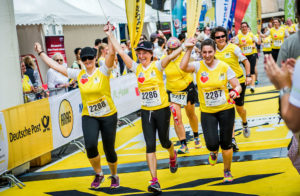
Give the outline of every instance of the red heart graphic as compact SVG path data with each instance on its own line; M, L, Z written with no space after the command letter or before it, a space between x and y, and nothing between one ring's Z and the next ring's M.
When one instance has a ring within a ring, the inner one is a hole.
M81 78L80 81L82 84L86 84L84 83L88 82L88 78Z
M205 76L204 78L202 75L200 79L202 83L206 83L208 81L209 77Z
M143 83L145 81L145 77L139 77L138 80L138 82Z
M277 38L277 34L275 34L274 37Z

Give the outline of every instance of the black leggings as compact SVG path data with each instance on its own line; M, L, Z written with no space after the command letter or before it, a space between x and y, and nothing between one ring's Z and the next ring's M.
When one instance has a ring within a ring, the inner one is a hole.
M225 110L215 113L209 113L201 112L201 123L207 148L210 151L218 151L220 145L223 150L228 150L232 148L232 135L235 117L235 112L234 108L230 108L232 109ZM220 135L219 137L218 130L218 126L219 125L220 131Z
M253 75L255 74L256 58L255 54L250 54L252 55L246 55L247 58L250 64L250 74Z
M272 55L275 62L277 62L277 60L280 49L272 49Z
M82 126L84 139L85 143L85 147L87 152L87 156L89 159L94 158L99 155L98 149L97 147L98 145L99 129L101 132L103 147L107 161L111 163L115 163L117 160L117 155L115 151L115 141L117 125L117 113L107 117L98 117L82 116Z
M169 106L164 108L152 111L146 110L141 110L142 127L145 141L146 143L146 152L148 153L152 153L156 151L156 129L158 132L158 134L160 142L162 146L162 147L167 149L171 147L172 144L169 138L169 129L171 112Z

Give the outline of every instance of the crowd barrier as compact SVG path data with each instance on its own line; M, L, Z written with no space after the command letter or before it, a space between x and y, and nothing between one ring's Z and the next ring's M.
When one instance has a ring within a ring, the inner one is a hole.
M82 106L79 88L65 94L51 97L9 108L0 112L0 175L33 159L62 146L82 136L81 116ZM121 118L140 109L141 99L138 92L136 78L134 74L128 74L117 78L111 79L111 94L118 111L118 118Z

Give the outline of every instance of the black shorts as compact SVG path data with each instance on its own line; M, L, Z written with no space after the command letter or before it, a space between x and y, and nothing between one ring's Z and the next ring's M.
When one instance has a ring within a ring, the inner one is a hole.
M272 54L272 51L263 51L264 56L265 55L268 54Z
M192 82L191 82L186 89L185 89L181 91L178 92L187 92L187 102L190 102L193 106L193 104L198 103L198 94L197 89L194 83ZM167 90L168 98L169 102L171 102L170 97L170 93L172 93L171 91Z
M240 97L235 99L234 98L235 104L235 105L239 106L243 106L244 104L244 99L245 95L246 87L245 83L241 83L240 85L241 85L242 90L240 94ZM231 90L230 88L229 91Z
M256 58L255 54L251 54L253 55L246 55L247 58L250 63L250 74L253 75L255 74Z

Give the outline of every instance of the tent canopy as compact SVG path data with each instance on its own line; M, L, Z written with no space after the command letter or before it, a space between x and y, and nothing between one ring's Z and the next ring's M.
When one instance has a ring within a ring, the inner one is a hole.
M125 8L125 0L25 0L14 0L15 21L17 25L51 24L68 25L90 25L107 24L107 19L112 23L127 23L126 13ZM145 12L145 22L157 22L157 11L152 9L150 6L146 5ZM170 16L164 13L160 12L159 15L161 21L170 21Z

